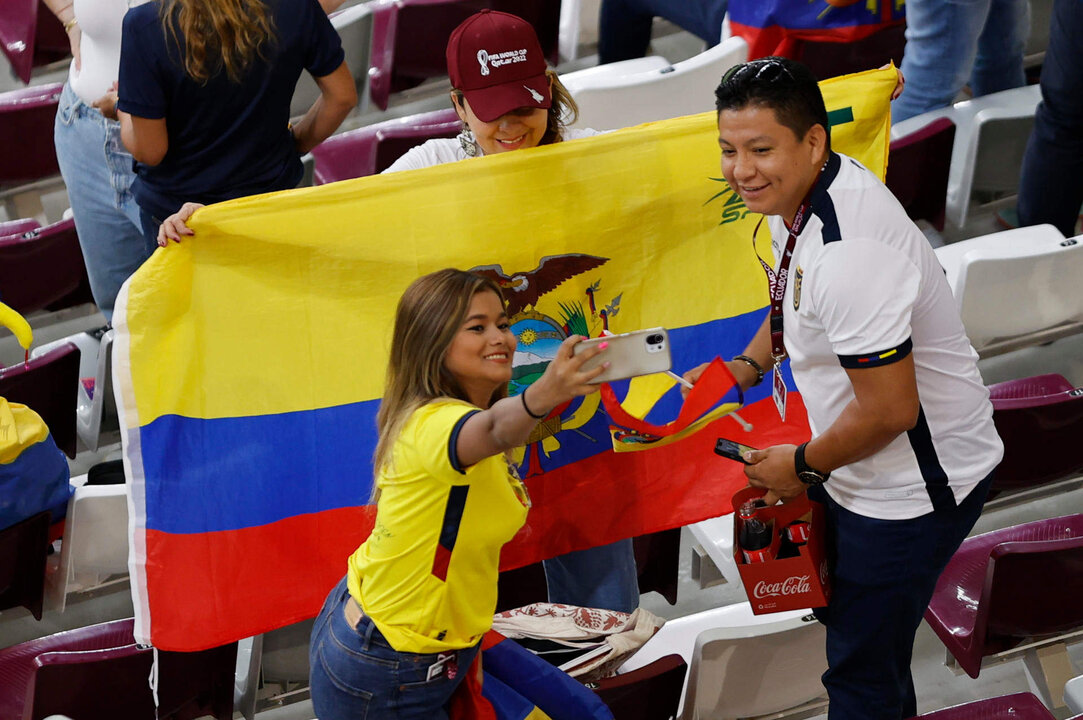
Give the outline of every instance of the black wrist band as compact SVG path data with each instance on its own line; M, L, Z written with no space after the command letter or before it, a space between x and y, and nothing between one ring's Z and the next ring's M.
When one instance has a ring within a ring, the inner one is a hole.
M757 375L756 379L752 384L753 387L761 384L764 378L764 370L760 364L752 358L746 355L741 354L741 355L734 356L733 361L741 361L747 364L754 369Z
M520 393L520 398L524 409L529 416L537 420L542 420L545 416L545 414L536 414L532 411L527 404L525 396L526 388Z

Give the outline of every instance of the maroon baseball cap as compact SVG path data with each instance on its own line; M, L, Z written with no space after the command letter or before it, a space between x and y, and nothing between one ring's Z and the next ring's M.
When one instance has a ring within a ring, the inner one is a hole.
M446 52L447 65L452 86L462 91L475 115L483 121L490 122L513 110L523 107L550 108L551 94L546 72L547 65L535 31L528 22L511 14L485 9L468 18L453 31L449 39Z

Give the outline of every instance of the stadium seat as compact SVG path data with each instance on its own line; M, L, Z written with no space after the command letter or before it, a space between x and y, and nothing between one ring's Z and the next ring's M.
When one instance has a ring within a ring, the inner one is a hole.
M26 405L38 413L49 428L55 444L69 457L74 458L76 454L76 409L79 366L79 350L74 345L68 343L25 363L20 363L0 369L0 397Z
M113 577L128 575L128 526L127 485L80 485L78 478L72 481L76 487L68 506L58 569L49 576L47 593L49 609L64 612L67 595L100 587Z
M81 332L34 348L31 354L32 358L38 357L65 343L72 343L80 349L80 367L77 385L77 407L76 430L82 447L95 452L103 445L119 441L119 424L112 384L112 347L114 331L110 329L104 332ZM88 388L87 379L92 382Z
M596 45L598 41L601 0L562 0L560 12L559 39L559 53L562 62L578 59L580 47Z
M68 219L43 227L35 228L18 235L0 237L0 300L23 315L42 309L57 310L93 301L82 253L73 219ZM17 153L3 153L10 156Z
M1000 493L1019 491L1047 485L1083 472L1083 447L1078 440L1083 437L1083 388L1077 388L1060 375L1049 374L999 383L989 386L996 428L1004 443L1004 458L998 467L989 499ZM1042 452L1033 452L1040 447Z
M70 46L62 25L40 0L5 0L0 5L0 47L7 58L13 72L24 83L30 83L32 69L70 56Z
M13 236L21 235L25 233L39 228L40 224L34 218L23 218L4 222L0 222L0 238L7 238Z
M261 703L275 703L279 697L287 696L298 687L308 687L310 669L309 660L309 643L315 618L310 618L305 620L271 630L263 634L262 638L260 678L263 686ZM282 691L276 691L268 686L277 686Z
M1070 680L1066 683L1064 691L1064 700L1071 713L1083 713L1083 674Z
M715 719L726 720L778 713L799 708L805 711L826 706L825 691L819 678L827 668L824 627L810 616L783 617L786 613L765 617L766 623L758 625L738 625L710 629L699 634L695 642L681 717L685 720ZM732 607L740 608L751 619L751 609L746 602Z
M688 526L695 540L721 574L725 581L735 587L741 586L742 582L733 554L733 512L703 521ZM701 586L706 587L710 578L701 568L699 574Z
M714 109L714 91L723 73L729 68L747 60L747 44L742 38L731 37L716 46L677 64L636 73L613 75L598 71L597 75L585 74L577 78L574 72L563 78L580 110L579 117L572 127L609 130L632 126L642 123L710 111Z
M63 83L47 84L0 93L0 141L8 148L19 146L19 152L0 152L0 190L58 175L59 169L53 144L53 127Z
M791 57L807 65L817 79L822 80L842 75L878 68L890 62L897 66L901 64L905 40L905 24L899 23L879 30L863 39L847 42L836 42L795 39Z
M461 130L462 124L454 110L450 108L386 121L339 134L327 139L312 151L315 161L314 184L319 185L342 180L378 174L395 162L406 151L430 139L454 137Z
M582 87L595 84L608 84L625 77L660 70L671 67L669 61L660 55L648 55L641 58L636 58L600 65L592 66L560 75L561 82L574 95L575 91Z
M638 572L638 583L641 594L653 591L663 596L670 605L676 605L677 599L680 558L680 527L636 537L632 540Z
M1052 225L1041 225L1002 232L952 243L936 250L958 305L968 337L980 356L988 357L1029 345L1047 342L1083 331L1083 287L1077 280L1083 276L1083 238L1065 239Z
M345 61L356 84L359 102L365 97L369 65L372 34L372 12L368 4L360 4L340 10L331 14L330 18L333 26L339 34L345 54ZM311 76L306 72L302 72L292 98L290 112L291 117L304 115L320 95L320 90Z
M234 688L234 709L247 720L255 720L257 692L260 682L263 640L263 635L243 639L238 642L236 673Z
M1018 188L1019 172L1040 94L1039 86L1032 85L991 94L958 103L950 107L931 111L893 125L891 132L892 139L903 137L941 117L949 117L957 127L953 148L947 198L946 219L957 228L963 228L968 220L973 201L985 202L1016 193Z
M166 652L135 644L132 618L79 628L32 640L0 650L0 717L35 720L54 714L68 715L83 720L126 718L133 720L179 720L210 715L221 720L229 720L233 714L233 688L236 659L236 643L193 653ZM157 709L148 678L156 655L158 664Z
M1031 693L1023 692L975 701L919 715L911 720L994 720L998 718L1010 718L1014 720L1055 720L1055 716Z
M669 655L678 654L689 664L688 687L684 696L682 717L687 720L700 717L723 718L745 717L779 711L812 703L824 693L819 677L826 668L824 628L805 610L755 616L747 601L669 620L649 641L620 667L620 674L637 670ZM783 685L772 684L769 678L788 677Z
M416 86L430 78L447 77L445 52L448 39L455 27L478 10L487 8L516 14L531 23L537 32L541 46L549 63L555 67L558 60L558 45L560 0L376 0L368 4L373 12L373 30L369 90L372 102L381 110L386 110L390 94Z
M1083 630L1083 575L1078 570L1083 562L1083 514L1033 521L965 539L941 575L924 618L946 647L950 658L972 678L977 678L984 662L1023 659L1030 686L1049 706L1053 706L1037 651L1063 643L1066 638Z
M51 514L46 510L0 531L0 610L24 606L38 621L42 618L46 559Z
M652 720L675 717L678 711L687 669L686 661L677 654L663 657L635 670L598 681L595 691L613 713L615 720Z
M934 120L927 125L891 142L885 183L902 205L912 220L925 220L938 230L944 230L947 189L955 131L955 126L950 118L942 117Z

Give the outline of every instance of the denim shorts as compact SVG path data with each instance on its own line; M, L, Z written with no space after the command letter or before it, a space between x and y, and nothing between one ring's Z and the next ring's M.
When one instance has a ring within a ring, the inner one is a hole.
M446 706L454 691L468 671L479 649L479 645L447 653L418 654L394 650L368 616L363 617L355 629L347 623L343 607L351 600L344 578L330 593L313 627L310 649L311 694L316 715L321 720L360 720L366 718L441 720L447 717Z

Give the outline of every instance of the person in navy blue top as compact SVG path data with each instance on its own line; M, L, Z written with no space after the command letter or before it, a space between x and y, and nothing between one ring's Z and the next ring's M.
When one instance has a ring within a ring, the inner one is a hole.
M356 104L356 88L345 62L340 39L317 0L157 0L131 9L124 17L118 90L122 140L135 159L137 177L131 189L141 210L144 234L153 249L161 221L191 200L206 204L254 194L297 187L303 173L300 156L331 134ZM313 75L322 94L301 120L289 126L289 107L296 83L303 69Z

